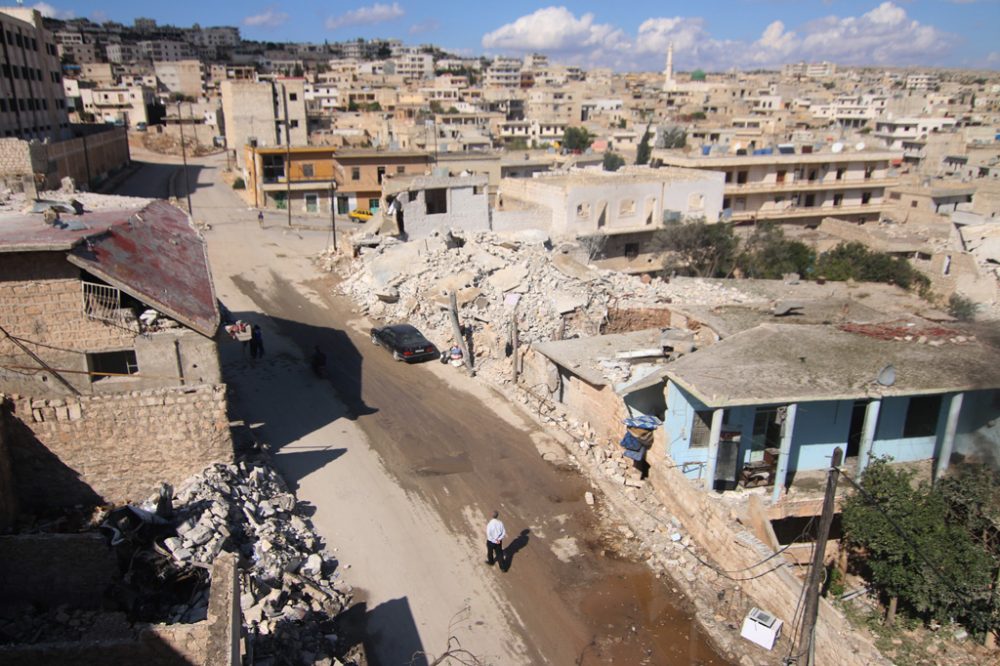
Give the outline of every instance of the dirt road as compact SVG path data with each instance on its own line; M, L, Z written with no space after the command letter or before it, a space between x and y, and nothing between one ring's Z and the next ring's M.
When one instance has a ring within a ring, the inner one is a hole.
M236 315L264 326L266 357L256 363L242 357L239 344L222 345L226 381L234 388L234 406L277 451L276 462L302 498L316 507L312 519L341 562L341 575L358 589L362 602L350 612L376 665L407 664L414 653L441 654L452 635L469 651L492 664L725 664L699 633L668 583L652 576L646 566L629 560L614 522L583 501L589 483L569 465L542 461L541 452L560 450L550 436L481 384L453 368L436 363L402 365L368 341L367 326L332 290L332 278L318 275L308 258L325 247L328 233L288 230L274 213L259 230L253 213L218 181L219 160L200 160L189 175L198 183L193 198L196 219L213 227L206 233L219 296ZM484 526L491 510L498 509L506 525L511 563L507 573L485 564ZM329 357L329 381L313 378L305 360L318 343Z

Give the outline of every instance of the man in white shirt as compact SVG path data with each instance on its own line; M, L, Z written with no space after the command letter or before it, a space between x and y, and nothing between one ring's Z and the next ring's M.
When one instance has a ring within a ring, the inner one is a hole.
M486 529L487 543L487 557L486 564L493 565L495 560L503 570L504 563L503 556L504 556L502 543L506 535L504 524L499 519L498 511L494 511Z

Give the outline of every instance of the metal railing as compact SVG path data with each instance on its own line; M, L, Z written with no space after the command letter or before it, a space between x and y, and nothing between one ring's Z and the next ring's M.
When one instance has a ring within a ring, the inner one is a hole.
M138 331L138 321L134 313L130 308L122 307L121 294L120 290L115 287L82 281L83 311L87 317L115 325L130 331Z

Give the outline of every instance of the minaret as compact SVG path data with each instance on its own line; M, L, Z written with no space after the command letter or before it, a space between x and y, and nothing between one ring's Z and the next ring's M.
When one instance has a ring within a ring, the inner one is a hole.
M674 86L673 73L673 44L671 40L668 46L665 74L664 89L665 91L672 90Z

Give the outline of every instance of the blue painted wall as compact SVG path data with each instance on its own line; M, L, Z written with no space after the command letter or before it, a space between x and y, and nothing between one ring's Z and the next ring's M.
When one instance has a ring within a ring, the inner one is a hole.
M872 448L872 456L891 456L894 462L908 462L932 458L936 455L944 429L950 402L950 395L944 395L939 410L936 434L928 437L916 437L904 438L902 434L910 397L889 397L883 398Z
M846 453L847 444L854 401L823 401L817 402L799 403L794 429L788 471L824 469L830 466L834 449L839 446Z
M981 459L991 459L1000 462L1000 391L986 390L988 391L970 391L965 394L957 431L954 451L965 456L974 456Z
M676 465L683 471L686 477L694 479L704 478L704 466L692 465L685 469L684 463L706 463L708 456L708 447L690 448L691 432L696 411L706 409L701 402L669 380L666 391L666 410L664 424L666 435L666 449Z

